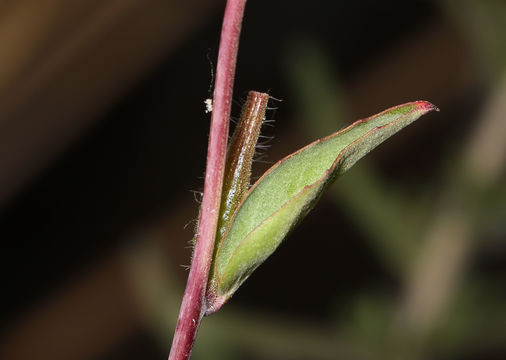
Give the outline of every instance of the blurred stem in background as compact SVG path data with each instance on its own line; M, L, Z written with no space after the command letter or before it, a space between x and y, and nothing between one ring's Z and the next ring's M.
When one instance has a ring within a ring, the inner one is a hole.
M504 140L494 141L498 138L502 139L506 138L506 123L504 123L504 110L506 103L504 93L505 82L492 92L491 96L486 102L483 113L477 117L477 130L473 131L468 145L463 148L459 167L447 181L441 195L442 199L438 209L426 233L423 246L414 264L406 283L398 320L405 325L399 327L399 334L407 328L411 330L419 343L428 337L438 324L438 320L462 294L463 281L467 276L468 269L474 253L482 246L483 233L480 233L479 219L482 212L486 211L487 205L483 200L485 194L497 181L504 168L504 159L497 161L497 154L504 154Z
M399 315L410 329L423 341L437 325L437 320L462 293L461 287L467 272L468 265L477 249L482 246L483 233L480 233L479 218L489 205L483 201L489 191L502 182L500 178L504 171L506 156L506 124L504 117L506 106L506 78L503 74L505 61L504 54L504 44L498 40L505 33L506 9L503 3L495 2L496 6L481 7L484 2L467 1L451 11L459 20L471 25L469 35L472 40L477 40L482 49L480 53L486 55L482 61L491 74L490 94L477 118L469 138L462 148L456 167L447 180L441 196L442 200L439 209L427 231L423 247L412 268L407 284ZM478 40L477 34L488 34L488 41ZM485 24L494 30L484 29ZM502 21L498 22L498 17L503 17ZM503 30L498 28L499 23Z
M478 55L479 69L488 82L496 83L498 76L504 71L506 62L505 31L506 2L493 0L438 0L437 2L442 8L445 13L456 25L459 29L467 38L470 44L475 50L473 53Z

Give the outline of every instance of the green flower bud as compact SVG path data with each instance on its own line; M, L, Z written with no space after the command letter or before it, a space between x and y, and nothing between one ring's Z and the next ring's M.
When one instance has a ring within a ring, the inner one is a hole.
M325 138L316 141L279 161L264 174L247 193L230 218L223 235L217 244L210 282L211 301L208 313L214 312L230 298L237 289L251 274L255 269L271 255L289 233L311 209L327 187L371 150L397 132L431 110L438 110L435 106L427 102L417 101L392 108L371 117L356 122L344 129Z

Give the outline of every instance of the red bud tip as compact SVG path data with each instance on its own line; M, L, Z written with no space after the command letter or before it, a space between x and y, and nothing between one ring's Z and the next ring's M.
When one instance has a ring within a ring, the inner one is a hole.
M427 112L431 111L435 111L439 112L440 110L438 107L429 102L425 101L417 101L415 102L418 108L421 109L426 110Z

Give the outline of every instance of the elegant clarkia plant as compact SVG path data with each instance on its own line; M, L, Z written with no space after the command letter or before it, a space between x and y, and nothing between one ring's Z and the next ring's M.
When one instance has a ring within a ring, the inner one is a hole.
M228 0L224 17L217 66L213 100L206 100L206 111L212 111L204 191L192 262L169 357L169 360L189 359L202 317L218 311L261 263L265 261L311 209L327 188L362 157L388 138L426 113L438 108L423 100L400 105L373 116L356 122L344 129L310 144L279 161L266 172L254 185L250 187L251 167L256 146L269 99L268 93L250 92L227 150L229 120L236 60L241 24L246 0Z

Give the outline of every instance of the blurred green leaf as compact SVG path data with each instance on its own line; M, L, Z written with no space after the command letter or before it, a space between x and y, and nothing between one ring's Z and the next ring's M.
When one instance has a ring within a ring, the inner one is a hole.
M501 0L439 0L449 16L454 19L463 32L469 39L476 50L475 53L481 61L483 70L486 74L493 77L502 72L506 65L506 48L505 44L506 22L506 2Z
M378 349L388 340L390 323L394 312L394 303L392 299L377 293L363 293L353 298L349 306L344 314L344 322L343 327L348 336L368 346Z
M428 345L440 354L464 355L470 351L476 351L482 348L492 348L506 345L506 309L504 305L506 299L503 285L500 280L489 279L481 277L471 277L462 287L452 301L448 309L438 320L435 328L428 341Z
M349 115L346 96L346 92L342 87L339 78L334 72L334 61L327 55L322 46L318 45L316 39L297 39L296 44L291 47L285 62L289 73L290 80L296 99L298 119L310 137L321 137L333 131L338 126L345 126Z
M434 105L423 101L418 101L398 106L366 119L358 121L341 131L312 143L280 161L264 174L250 190L245 199L233 216L225 235L218 246L212 277L212 285L216 293L218 306L224 303L263 261L272 254L286 236L309 211L314 205L324 190L340 175L346 171L360 159L382 142L429 111L437 109Z

